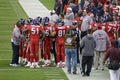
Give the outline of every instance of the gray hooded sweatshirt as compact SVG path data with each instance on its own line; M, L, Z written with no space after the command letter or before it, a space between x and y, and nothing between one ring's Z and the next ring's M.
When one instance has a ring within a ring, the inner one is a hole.
M85 56L93 56L94 54L94 50L96 46L96 44L92 34L87 34L86 36L82 38L80 45L80 46L82 49L82 55Z
M106 43L110 49L111 45L111 44L108 36L106 32L103 30L97 29L99 30L96 30L93 34L94 38L96 42L96 46L95 50L98 51L105 51L106 49Z

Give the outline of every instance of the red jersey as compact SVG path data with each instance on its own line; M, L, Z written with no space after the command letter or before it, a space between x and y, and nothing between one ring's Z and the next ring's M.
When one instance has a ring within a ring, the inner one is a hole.
M63 11L65 14L67 11L67 7L68 9L69 5L65 5Z
M69 26L63 26L61 27L56 27L55 30L57 32L56 37L56 39L64 39L65 32L68 27L71 27Z
M102 4L106 3L107 0L97 0L98 4L100 1Z
M90 25L90 30L91 28L94 32L96 26L97 26L95 22L91 22Z
M101 24L102 23L91 22L90 25L90 30L91 28L94 32L97 28L99 28L103 29L104 25L103 23Z
M118 36L120 39L120 28L119 26L118 32Z
M108 4L104 4L104 8L109 8L109 5Z
M77 5L78 5L78 0L74 0L74 4Z
M120 17L120 6L115 6L119 8L119 10L118 14Z
M105 29L105 30L110 38L110 41L114 39L115 39L114 34L114 32L116 32L118 28L119 25L118 24L108 23L107 22Z
M61 55L62 62L65 62L65 56L64 43L64 38L65 32L68 27L71 27L69 26L63 26L61 27L57 26L55 27L56 37L56 56L57 62L60 62L60 53Z
M50 32L50 30L53 28L50 26L44 26L44 31L48 33L50 33L46 35L45 34L44 40L50 40L51 37Z
M119 8L117 7L111 7L111 12L114 13L114 11L119 12Z
M78 22L82 21L82 18L78 17L73 19L76 20Z
M42 29L42 27L34 25L30 25L26 28L28 28L30 32L30 38L34 38L32 39L37 38L39 39L40 37L40 32Z
M120 38L120 22L117 24L119 24L118 27L118 38Z

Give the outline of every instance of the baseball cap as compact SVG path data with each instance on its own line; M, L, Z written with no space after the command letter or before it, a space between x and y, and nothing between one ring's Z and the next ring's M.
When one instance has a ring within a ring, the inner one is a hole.
M72 11L72 9L73 8L69 7L66 9Z
M55 10L52 10L51 13L55 13Z

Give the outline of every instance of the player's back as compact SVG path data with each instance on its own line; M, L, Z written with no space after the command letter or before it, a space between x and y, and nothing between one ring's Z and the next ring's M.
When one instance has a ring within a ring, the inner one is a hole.
M40 32L42 29L40 26L32 25L29 26L30 34L30 38L40 38Z
M59 39L64 39L65 32L66 30L66 26L58 27L60 26L56 27L56 33L57 31L56 38Z
M116 24L110 23L106 25L106 29L105 30L107 33L109 37L114 38L114 32L116 32L118 27L118 25Z

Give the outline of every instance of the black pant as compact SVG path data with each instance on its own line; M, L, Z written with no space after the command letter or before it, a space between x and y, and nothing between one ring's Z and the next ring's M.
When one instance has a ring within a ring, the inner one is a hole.
M89 76L90 74L93 62L93 56L83 56L82 59L82 72L87 75ZM87 65L87 69L86 67ZM88 70L85 70L86 69Z
M12 50L13 52L12 56L12 60L11 64L18 64L19 54L19 45L15 45L12 41L11 46L12 44Z
M81 31L81 39L85 36L87 35L87 31ZM82 48L80 48L80 55L82 51Z
M56 50L55 45L56 41L54 41L52 42L53 48L53 52L55 60L56 65L57 64L56 55Z

